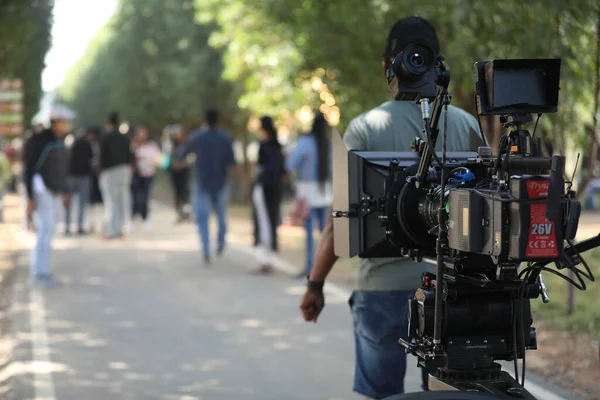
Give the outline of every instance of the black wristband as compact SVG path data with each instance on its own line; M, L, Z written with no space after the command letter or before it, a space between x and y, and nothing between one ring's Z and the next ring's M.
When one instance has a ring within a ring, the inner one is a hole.
M307 287L312 290L318 291L322 291L323 290L324 282L319 282L311 281L308 275L307 278Z

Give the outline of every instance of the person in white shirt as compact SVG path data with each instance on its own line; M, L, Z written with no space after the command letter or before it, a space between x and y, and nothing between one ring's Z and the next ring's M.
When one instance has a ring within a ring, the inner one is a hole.
M308 209L304 223L306 232L306 257L304 270L298 275L303 277L310 274L313 265L314 247L313 235L315 224L322 233L326 222L328 210L333 200L331 175L332 165L331 145L330 141L331 129L324 115L320 112L315 115L311 131L299 139L296 147L286 162L286 169L290 172L297 172L298 180L296 184L296 194L297 198L305 200Z
M149 224L148 220L150 195L153 182L160 160L161 152L159 147L154 141L150 139L147 128L143 126L138 126L132 145L135 158L135 168L132 186L133 204L132 219L139 215L144 223L145 228L149 228Z

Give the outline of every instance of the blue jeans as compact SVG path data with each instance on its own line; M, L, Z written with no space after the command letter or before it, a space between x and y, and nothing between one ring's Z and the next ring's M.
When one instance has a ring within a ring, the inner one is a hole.
M406 349L397 342L400 337L408 341L408 300L414 297L415 290L408 291L354 291L349 301L353 319L356 358L354 384L354 391L372 399L381 399L404 393L404 381L407 363ZM422 383L422 389L427 390L428 373L434 372L434 370L421 369Z
M212 210L215 212L218 223L218 229L217 244L218 248L223 248L225 244L225 237L227 230L227 208L229 200L229 189L225 186L217 195L214 202L209 193L198 188L195 184L192 190L192 202L201 241L202 249L205 257L210 257L211 253L210 248L209 219Z
M330 207L321 207L319 208L311 208L308 216L305 221L306 239L306 256L305 271L307 274L311 271L313 266L314 250L314 241L313 236L314 226L315 220L318 224L319 232L322 232L325 226L327 219L327 214Z
M78 217L77 221L79 230L82 231L84 228L85 213L89 203L92 185L92 176L84 176L76 177L74 176L69 178L69 191L71 195L76 195L78 199ZM68 207L65 211L65 228L67 232L70 230L71 220L71 207Z
M132 213L132 217L139 215L141 216L142 220L146 221L148 217L149 211L149 205L151 189L153 181L153 177L143 177L137 175L133 177L132 188L133 206Z
M36 225L36 242L32 252L31 275L32 279L41 276L49 275L50 265L50 259L52 248L52 242L56 232L56 227L60 213L61 201L59 196L47 191L40 193L34 193L34 198L36 207L35 211Z

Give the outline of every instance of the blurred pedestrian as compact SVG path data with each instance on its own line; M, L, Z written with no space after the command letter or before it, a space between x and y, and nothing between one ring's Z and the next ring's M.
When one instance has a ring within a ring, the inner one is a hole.
M52 248L52 242L56 232L56 226L60 214L61 200L65 208L69 207L68 183L69 161L67 151L64 144L64 137L70 133L73 114L66 108L55 106L51 112L50 119L50 128L28 139L24 173L28 199L27 213L36 217L36 241L31 260L31 283L33 287L44 288L60 284L50 273L50 260Z
M261 125L260 132L261 138L252 193L252 197L255 233L255 244L258 248L257 254L260 267L259 272L268 273L272 271L275 254L278 250L278 243L277 230L281 219L280 210L283 191L283 182L286 172L282 147L277 138L277 131L270 116L264 116L260 119Z
M328 210L333 200L331 176L331 170L332 156L329 136L330 128L323 114L319 112L315 116L311 132L299 139L294 150L288 159L286 164L287 170L297 172L298 178L296 185L296 197L305 201L308 208L308 212L304 222L306 233L306 257L304 271L299 275L303 277L309 274L313 266L314 246L314 228L316 223L320 232L322 232L326 223Z
M133 159L129 138L119 132L119 117L117 112L110 112L106 126L106 133L101 141L100 160L100 185L105 207L105 227L104 238L111 239L122 237L128 209L131 177L131 166Z
M149 229L150 225L148 220L150 196L153 181L160 161L161 153L160 149L156 143L150 137L146 127L141 125L136 128L135 135L132 146L135 158L135 166L132 184L132 220L139 215L143 222L145 229Z
M100 145L103 134L100 126L90 126L88 130L87 136L91 146L93 155L92 162L91 161L93 171L90 198L90 231L93 232L102 231L104 225L103 220L104 220L102 207L103 201L99 183L100 167Z
M178 166L171 164L169 170L174 193L174 199L177 216L177 222L180 223L186 221L190 218L190 172L190 167L187 162L183 162ZM171 151L171 159L175 159L177 152L185 142L185 136L181 125L174 125L169 128Z
M21 175L21 184L19 190L21 197L25 198L27 193L25 184L26 180L25 174L26 170L25 166L27 162L28 152L29 147L32 141L30 139L36 134L33 127L25 131L24 137L24 141L21 152L21 162L22 166ZM27 204L22 204L22 211L25 216L25 229L28 231L34 231L34 220L33 215L28 213L27 208Z
M69 192L71 196L76 195L78 199L78 203L77 234L82 235L86 233L85 228L84 229L86 212L89 206L90 197L92 185L92 179L94 174L92 162L94 156L92 146L89 137L90 133L86 131L85 134L75 140L70 150L69 175ZM65 212L65 234L70 236L71 216L71 206Z
M218 128L219 114L218 110L211 109L206 112L207 128L201 129L193 133L190 137L181 147L177 153L177 166L182 166L185 158L190 154L195 154L195 183L192 188L193 208L196 218L200 236L204 259L207 264L211 262L211 254L209 230L209 219L211 211L215 213L218 221L217 250L217 255L221 255L225 246L225 237L227 230L227 211L229 200L229 187L228 176L232 166L244 185L246 194L248 190L248 182L244 171L235 159L232 139L228 133Z

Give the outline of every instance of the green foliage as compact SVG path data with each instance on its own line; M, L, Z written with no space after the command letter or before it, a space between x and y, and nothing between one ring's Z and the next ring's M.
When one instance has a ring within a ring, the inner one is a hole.
M44 59L50 45L50 34L52 22L51 16L54 2L53 0L1 0L0 5L0 78L21 78L24 83L24 119L28 124L38 110L40 97L42 93L41 82L41 73L45 66Z
M600 303L599 299L600 287L595 283L586 281L587 286L586 291L580 291L575 288L574 300L575 298L574 311L571 315L567 314L568 283L555 275L546 273L542 275L548 291L550 302L545 304L539 299L532 300L532 309L534 314L534 318L541 318L550 325L563 330L568 330L586 334L592 337L597 337L600 332ZM587 261L593 273L597 277L600 272L600 251L594 250L583 254L583 256ZM565 269L562 273L567 274Z
M335 79L328 83L342 111L342 126L358 114L388 99L385 79L382 73L381 57L389 29L397 19L409 14L421 15L434 23L440 37L442 50L452 71L451 91L454 104L474 112L473 90L474 61L498 58L548 57L563 57L560 113L543 119L539 129L560 148L565 148L567 140L582 145L586 143L584 125L591 122L594 75L594 40L599 2L590 0L577 0L566 2L558 0L542 0L534 2L503 0L488 2L473 0L444 0L424 2L420 0L389 1L385 0L338 0L320 1L298 0L258 0L250 1L196 0L200 18L218 23L221 32L213 38L215 45L229 44L226 53L228 78L245 82L245 96L257 101L241 105L262 110L276 104L294 109L304 103L314 106L313 98L299 99L287 95L280 103L275 98L278 94L255 84L267 76L274 82L283 82L288 94L294 90L285 86L294 83L296 88L304 86L302 81L296 81L302 71L322 68L332 73ZM270 55L271 62L267 65L257 63L252 54ZM278 51L283 46L288 52Z
M182 123L190 129L201 125L205 107L217 106L225 113L225 123L230 129L245 123L245 117L235 112L236 88L234 84L227 84L221 81L222 66L219 52L207 45L211 28L195 22L193 5L190 1L172 0L122 0L118 11L104 28L95 37L82 57L69 73L61 89L61 96L78 112L78 124L103 124L109 111L118 110L124 120L148 126L152 135L157 136L166 124Z

